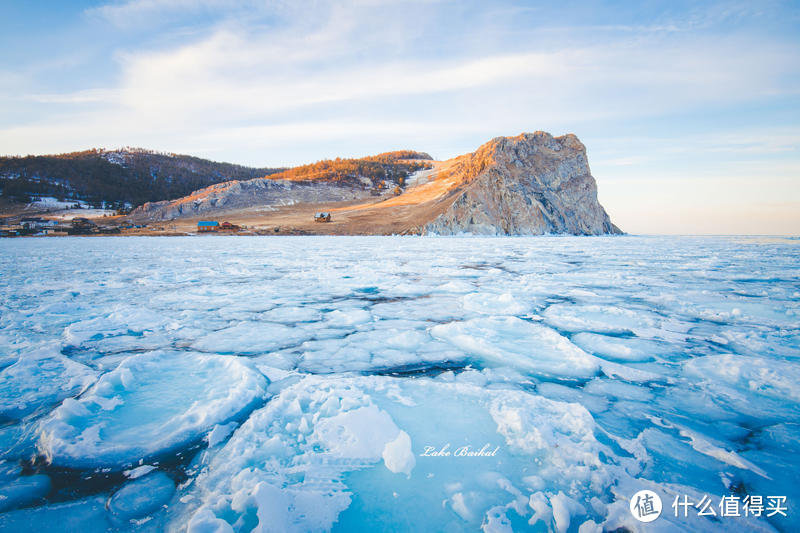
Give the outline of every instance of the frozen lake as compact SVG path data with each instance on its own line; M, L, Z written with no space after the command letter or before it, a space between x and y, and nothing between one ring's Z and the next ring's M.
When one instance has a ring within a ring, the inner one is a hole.
M800 517L800 240L784 238L688 237L395 238L391 237L123 237L115 238L0 239L0 530L5 531L324 531L612 531L799 531ZM664 506L660 517L648 524L639 523L630 510L631 498L643 488L658 494Z

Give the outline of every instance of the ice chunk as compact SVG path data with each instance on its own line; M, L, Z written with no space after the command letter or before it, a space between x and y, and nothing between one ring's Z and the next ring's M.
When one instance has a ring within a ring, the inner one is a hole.
M458 294L462 294L467 293L471 291L475 288L473 284L464 281L458 280L453 280L442 284L435 288L433 292L452 293Z
M720 296L715 293L701 292L681 301L679 309L690 316L722 323L733 323L767 325L782 327L790 327L796 324L800 315L795 304L773 301L761 298L751 298L739 296Z
M387 443L386 444L382 453L384 463L389 470L395 473L405 473L409 476L416 463L412 449L410 437L406 432L401 430L398 434L397 438Z
M5 460L0 460L0 483L12 481L16 479L20 476L22 472L22 468L17 464L9 462Z
M427 298L379 303L372 307L371 311L376 317L387 318L408 319L412 320L442 322L464 318L466 313L463 307L462 299L447 295L440 295L436 294Z
M584 392L596 395L603 398L612 398L644 402L652 401L653 395L649 387L633 385L616 380L595 378L584 386Z
M195 512L190 519L186 529L187 533L234 533L233 528L225 521L216 517L210 508L204 507Z
M0 372L0 418L18 419L34 411L41 406L53 405L64 399L79 393L91 384L97 376L93 370L62 355L53 344L32 351L21 356L17 362Z
M712 442L709 438L697 432L683 426L676 424L667 424L666 427L677 427L681 436L687 438L691 447L698 452L718 460L719 461L738 468L750 470L763 478L770 479L764 470L742 457L734 451L722 448L719 443Z
M580 332L585 331L601 333L634 333L641 336L646 336L659 333L662 320L656 314L640 309L628 309L615 306L555 304L548 307L543 313L546 322L552 326L563 331L572 332Z
M85 499L0 513L0 530L12 532L35 531L45 530L61 533L107 531L113 527L105 509L105 497L91 497Z
M463 305L466 310L478 313L492 315L521 315L530 311L530 305L525 305L515 299L510 293L496 294L481 292L469 293L463 297Z
M266 396L267 379L240 358L167 351L133 356L127 359L114 370L104 375L78 400L68 399L40 424L38 449L48 460L57 465L75 467L105 467L119 468L173 451L199 438L216 425L238 418L258 405Z
M213 448L222 442L234 431L237 426L237 422L230 422L227 424L216 424L206 438L209 448Z
M133 332L140 334L147 331L154 331L163 328L168 320L152 310L139 306L120 305L107 315L79 321L71 324L64 329L63 336L65 341L74 345L80 345L90 340L113 336L126 335Z
M33 421L0 428L0 458L7 460L22 459L28 459L35 455L36 447L36 439L35 430L38 422Z
M287 306L276 308L264 313L262 316L266 321L290 324L301 322L311 322L320 320L323 314L317 309L310 307Z
M534 375L547 377L586 378L595 375L599 369L598 360L573 344L569 340L550 328L513 317L489 317L434 326L431 330L431 336L446 341L489 364L511 366Z
M634 338L614 337L585 332L575 334L571 338L572 342L593 355L617 361L651 361L657 356L667 352L663 344L650 340Z
M50 478L46 475L38 474L30 476L23 476L8 482L0 482L0 512L6 511L35 503L45 497L51 489L51 483Z
M556 529L560 533L566 533L569 528L572 515L582 515L587 511L584 507L573 499L567 496L560 490L556 495L550 497L550 503L552 508Z
M358 308L353 309L335 310L330 312L325 315L325 318L329 326L334 327L350 327L369 322L372 320L372 316L370 312L366 310Z
M629 364L624 364L607 361L600 362L602 373L611 378L624 380L632 382L645 382L668 381L669 379L663 375L639 368L635 368Z
M463 353L453 349L449 344L433 340L425 330L387 328L353 333L344 339L329 339L304 343L302 360L298 364L299 369L312 372L371 371L402 370L403 367L412 368L422 368L434 364L445 364L464 359Z
M175 485L171 478L162 472L155 472L126 484L111 497L108 502L108 508L115 521L121 524L129 523L133 519L140 519L157 511L171 499L175 491Z
M778 360L729 354L722 354L694 358L686 362L684 366L686 374L707 382L711 388L721 385L727 386L739 391L778 400L800 403L800 389L797 385L800 380L800 362Z
M285 325L266 322L244 322L239 324L210 333L200 338L192 344L192 348L205 352L227 354L259 354L298 344L312 337L314 332L300 327L290 327Z
M156 467L151 465L144 465L122 472L130 479L136 479L148 474L154 470L156 470Z
M389 415L375 406L370 405L346 411L320 420L316 423L314 431L311 437L335 457L373 462L379 459L385 447L400 432Z

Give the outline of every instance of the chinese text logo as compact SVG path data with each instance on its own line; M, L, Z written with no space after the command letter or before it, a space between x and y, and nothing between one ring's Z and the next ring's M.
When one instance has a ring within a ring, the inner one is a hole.
M642 522L651 522L660 516L662 509L662 503L660 498L655 492L648 490L641 490L632 497L630 503L630 510L633 516L638 520Z

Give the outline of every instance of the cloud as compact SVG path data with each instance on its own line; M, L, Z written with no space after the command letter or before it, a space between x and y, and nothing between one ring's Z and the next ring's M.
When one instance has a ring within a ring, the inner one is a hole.
M651 116L708 105L745 101L776 91L798 51L793 47L749 42L732 38L696 39L666 46L660 40L631 42L624 40L598 45L570 47L545 51L527 50L506 54L434 57L390 58L366 55L354 60L342 43L352 41L354 36L319 31L276 39L274 34L261 35L225 28L198 42L165 51L121 54L122 84L118 89L119 105L155 120L187 120L212 124L220 120L272 120L277 114L317 112L327 104L384 102L386 112L409 113L419 104L412 98L443 93L455 95L449 112L506 116L510 104L529 117L578 114L616 118ZM357 26L347 33L358 33Z
M130 0L126 1L106 4L86 9L85 13L89 16L104 20L120 28L126 28L137 27L144 23L152 25L163 24L175 18L184 17L189 14L201 11L215 10L221 8L230 8L232 4L224 0ZM252 7L252 2L241 2L239 8Z
M45 104L86 104L109 103L117 100L118 91L109 89L88 89L74 92L60 94L56 93L46 94L35 94L25 95L25 99L35 102Z
M252 132L247 145L270 156L279 137L292 138L303 126L319 125L305 137L324 141L327 124L338 124L339 139L382 136L386 125L396 125L400 142L415 140L438 143L446 156L475 148L472 144L493 136L534 129L570 131L592 124L614 124L754 100L792 89L797 72L798 43L756 38L746 33L712 34L686 30L703 25L707 19L693 13L686 21L669 19L605 30L602 39L584 28L517 28L513 47L507 41L510 28L479 25L488 15L469 11L466 20L451 16L454 10L424 3L410 7L392 2L282 3L257 3L250 12L217 0L135 0L96 7L90 13L119 24L213 12L211 24L177 43L130 47L113 52L118 69L115 86L87 87L75 92L31 91L28 101L47 106L48 113L0 130L0 143L14 151L33 145L49 151L43 139L58 139L58 133L73 128L68 142L91 144L103 139L142 138L147 146L171 138L199 147L212 138L231 154L240 152L241 132ZM630 162L630 154L607 154L604 158ZM546 41L526 38L545 32ZM734 140L717 148L738 146ZM232 135L228 143L219 133Z

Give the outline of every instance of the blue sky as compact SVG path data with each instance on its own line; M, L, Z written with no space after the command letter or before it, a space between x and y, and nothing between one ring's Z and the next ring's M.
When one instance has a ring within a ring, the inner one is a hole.
M573 132L585 143L604 206L618 225L633 233L800 233L800 5L796 2L447 2L409 1L277 2L204 0L134 0L109 2L3 2L0 11L0 154L54 153L97 147L136 146L258 166L287 166L335 156L360 156L400 148L422 149L441 159L469 152L492 137L542 129L557 135Z

